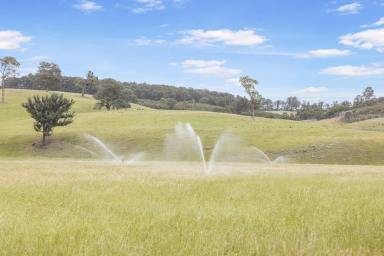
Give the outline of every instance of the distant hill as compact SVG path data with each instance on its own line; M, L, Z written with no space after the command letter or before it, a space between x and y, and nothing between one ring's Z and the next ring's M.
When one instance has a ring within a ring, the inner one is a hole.
M348 122L357 122L365 120L379 118L384 117L384 102L379 102L368 105L357 107L349 111L342 113L341 117L343 121Z
M85 138L84 134L91 134L101 139L118 154L124 157L128 157L134 153L144 151L153 156L160 156L163 148L163 143L168 133L172 131L178 122L191 123L201 138L208 156L212 151L216 141L223 132L228 132L246 141L248 145L257 147L264 151L272 158L284 155L290 162L299 163L342 164L384 164L384 133L380 131L368 131L361 129L356 129L356 124L347 124L333 120L313 121L297 121L274 119L258 118L253 122L250 117L230 114L199 111L159 110L145 108L134 104L132 109L108 111L94 109L95 101L92 96L82 97L77 93L64 93L66 97L71 98L75 100L74 110L76 114L73 124L67 127L55 129L48 149L37 148L32 145L40 140L40 135L33 130L33 122L21 105L27 98L37 94L46 94L46 91L7 89L7 104L0 104L0 159L40 159L53 158L76 159L103 159L102 155L92 155L90 151L99 152L97 147Z

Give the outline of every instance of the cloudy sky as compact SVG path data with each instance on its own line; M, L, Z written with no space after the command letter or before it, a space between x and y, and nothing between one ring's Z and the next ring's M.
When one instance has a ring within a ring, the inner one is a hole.
M0 56L10 55L18 58L22 64L21 74L34 72L38 63L43 60L53 61L59 64L65 75L82 76L91 68L100 78L110 77L120 80L184 86L230 92L242 95L242 90L238 84L238 76L249 75L259 80L258 90L266 97L274 99L295 95L302 99L331 101L352 98L368 85L374 87L378 95L384 95L384 0L362 0L358 1L330 0L290 0L135 0L13 0L0 2Z

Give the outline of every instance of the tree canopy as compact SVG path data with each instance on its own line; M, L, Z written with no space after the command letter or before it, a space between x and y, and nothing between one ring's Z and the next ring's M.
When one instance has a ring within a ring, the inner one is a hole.
M5 93L6 83L7 79L8 79L15 76L17 70L20 66L20 63L13 57L7 56L0 59L0 80L2 88L2 103L5 103Z
M73 122L74 114L70 110L75 101L67 99L63 96L55 93L48 96L34 96L33 98L29 98L27 102L22 105L27 111L35 121L34 126L35 131L43 133L42 141L42 145L46 145L46 138L52 134L54 127L61 126L67 126Z
M129 102L132 94L131 91L124 88L121 84L116 81L112 79L105 79L100 81L99 86L94 98L98 100L98 103L96 104L96 108L104 108L104 107L108 110L115 109L130 108L131 106Z
M57 64L53 63L45 62L41 62L39 65L34 81L37 85L40 88L48 91L51 90L59 90L59 85L62 78L61 74L61 70L59 66Z

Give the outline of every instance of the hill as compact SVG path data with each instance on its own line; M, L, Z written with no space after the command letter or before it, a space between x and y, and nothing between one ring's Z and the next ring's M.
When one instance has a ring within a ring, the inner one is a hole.
M381 101L372 103L372 104L360 106L353 109L344 113L342 119L347 122L357 122L366 120L370 119L374 119L384 117L384 101L383 103L381 98L380 100Z
M76 114L75 122L68 127L55 129L49 149L39 149L32 145L41 138L32 128L32 120L20 105L29 97L36 94L42 94L46 92L29 90L7 90L7 104L0 106L0 159L6 159L29 158L33 159L46 158L65 158L86 159L97 158L85 150L96 147L84 138L84 134L91 134L98 137L104 141L118 153L126 156L139 151L146 151L155 155L161 151L165 137L174 127L179 122L191 123L201 138L208 154L212 151L213 145L223 131L228 131L244 139L251 145L255 145L272 157L283 155L288 157L290 162L307 163L369 164L384 164L384 134L380 131L371 131L356 129L356 125L345 124L330 120L301 122L297 121L257 118L254 123L249 117L221 113L155 110L134 105L132 109L106 112L92 109L96 101L90 96L83 98L78 94L64 93L75 100L74 110Z

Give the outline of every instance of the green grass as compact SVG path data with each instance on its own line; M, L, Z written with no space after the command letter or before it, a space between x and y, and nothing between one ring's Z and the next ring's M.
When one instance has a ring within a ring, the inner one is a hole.
M93 109L95 102L91 97L83 98L75 94L65 94L75 100L76 120L71 126L57 129L48 148L39 148L32 145L41 138L32 130L32 121L20 106L29 96L45 92L18 90L7 90L7 103L0 106L0 255L384 255L384 167L375 166L325 165L325 163L364 164L384 164L384 135L380 119L351 124L345 124L332 120L317 122L301 122L258 118L254 123L247 117L205 112L175 111L161 111L135 106L131 109L107 112ZM116 152L127 155L143 149L157 155L162 149L163 140L178 122L190 122L201 136L208 154L212 149L213 144L223 131L229 131L245 139L251 145L257 145L271 156L286 155L294 162L319 163L324 165L283 165L221 164L213 176L198 175L198 164L182 164L159 162L146 162L136 166L112 165L107 162L82 160L93 158L80 147L96 150L92 144L83 137L85 133L96 135L108 143Z
M192 124L202 138L208 155L211 151L215 142L223 131L228 131L246 140L251 145L257 146L273 157L287 155L292 162L350 164L384 164L384 133L380 131L369 131L358 129L350 125L344 125L335 121L312 121L304 122L258 118L254 122L248 117L217 113L185 111L166 111L154 110L137 106L132 109L107 112L93 109L95 102L90 96L83 99L79 94L65 94L76 101L74 108L76 115L74 124L64 128L55 129L49 150L36 148L32 144L40 140L40 135L33 130L31 120L21 105L29 96L45 93L40 91L16 90L7 90L7 104L0 106L0 159L6 159L29 158L33 159L50 158L91 158L91 155L77 146L81 146L94 149L92 145L83 138L84 133L88 133L99 137L106 142L117 152L122 155L128 155L134 152L144 150L156 155L162 150L163 140L178 122L188 122Z
M376 167L294 166L275 167L249 166L253 175L201 177L192 174L175 171L169 168L159 173L147 171L145 167L133 167L113 166L97 163L49 162L4 162L0 163L0 255L384 255L384 169Z

